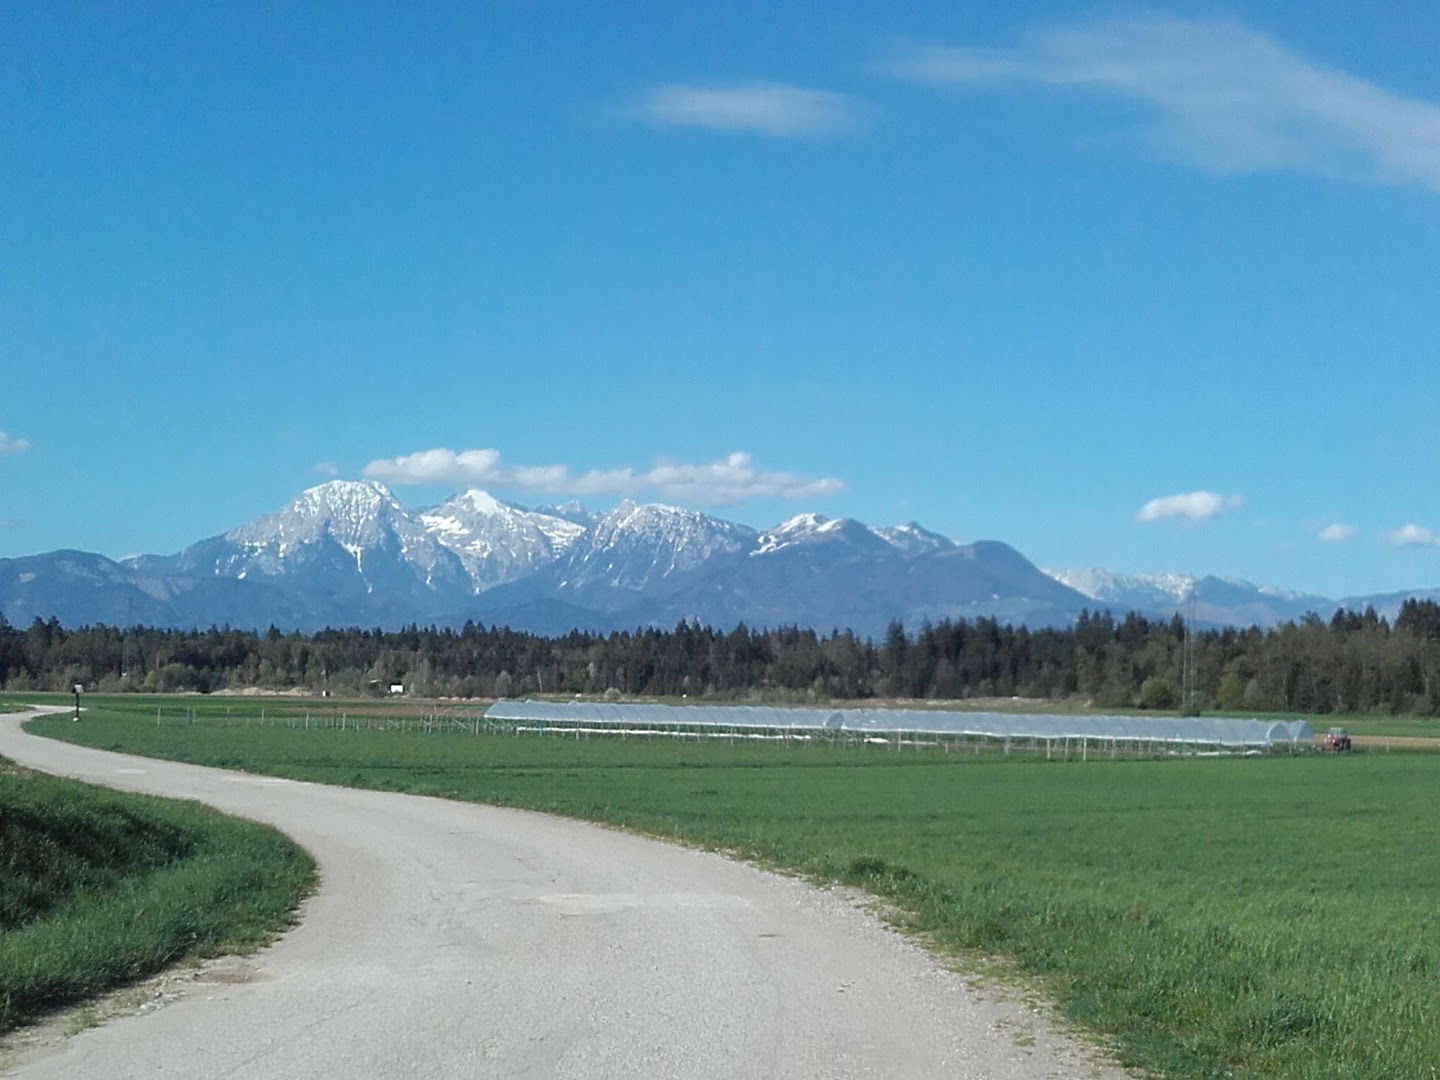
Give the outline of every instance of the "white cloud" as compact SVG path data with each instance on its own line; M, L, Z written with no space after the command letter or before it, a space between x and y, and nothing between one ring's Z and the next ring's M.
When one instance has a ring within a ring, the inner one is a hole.
M724 506L761 498L799 499L829 496L845 490L844 482L832 477L814 478L788 472L758 470L747 453L736 452L719 461L706 464L662 463L645 472L627 468L572 473L567 465L522 466L505 463L497 449L477 449L458 452L441 448L370 462L361 472L368 478L395 484L470 484L551 495L657 495L666 498L703 505Z
M0 432L0 454L20 453L31 449L31 443L26 439L9 436L4 432Z
M657 127L686 127L757 134L781 138L813 137L840 134L860 127L866 108L847 95L772 82L753 82L734 86L707 86L668 84L653 87L627 112L634 118Z
M1423 546L1440 545L1440 535L1428 528L1414 523L1408 523L1387 534L1385 538L1389 543L1398 546Z
M1155 113L1143 134L1158 152L1217 173L1293 170L1357 180L1416 185L1440 192L1440 104L1395 93L1348 73L1316 64L1235 21L1192 20L1147 13L1129 18L1096 20L1033 30L1016 49L912 47L897 53L883 68L888 73L915 82L944 85L1028 84L1086 90L1144 104Z
M1150 500L1137 512L1135 520L1139 522L1151 522L1172 518L1183 518L1193 522L1201 522L1243 505L1243 497L1239 495L1223 495L1204 490L1158 497Z
M1356 528L1352 525L1340 522L1336 522L1322 528L1317 534L1317 538L1328 543L1339 543L1351 539L1357 532Z
M328 478L333 478L338 477L341 471L337 463L330 461L321 461L311 467L310 472L315 475Z

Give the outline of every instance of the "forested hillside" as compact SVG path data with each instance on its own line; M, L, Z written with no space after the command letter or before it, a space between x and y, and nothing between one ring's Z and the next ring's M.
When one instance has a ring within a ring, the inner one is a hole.
M398 682L414 694L478 697L563 693L597 695L612 689L627 694L801 701L878 698L959 699L977 697L1079 698L1101 707L1177 708L1185 628L1181 622L1085 613L1072 628L1031 630L986 619L928 624L909 634L898 623L877 643L843 631L824 635L798 628L720 631L681 623L671 630L571 634L553 638L469 624L458 630L413 627L397 632L343 628L311 634L214 629L193 631L98 626L69 630L52 620L21 629L0 621L0 685L11 690L63 690L78 682L98 691L208 691L249 687L359 693ZM1312 712L1380 711L1440 714L1440 604L1409 600L1392 624L1372 612L1339 612L1328 623L1313 616L1269 629L1202 631L1194 637L1198 703L1203 708Z

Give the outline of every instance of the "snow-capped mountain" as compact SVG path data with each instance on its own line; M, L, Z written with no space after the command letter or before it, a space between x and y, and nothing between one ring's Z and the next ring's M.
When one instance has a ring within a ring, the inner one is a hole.
M660 504L636 504L627 499L594 523L550 571L558 591L571 595L603 589L644 593L663 589L666 583L694 571L714 558L747 550L755 543L756 530L696 511Z
M898 619L913 628L929 619L990 616L1037 625L1065 624L1079 614L1085 598L1045 576L1016 551L996 541L968 545L916 543L905 533L899 545L858 521L802 515L760 535L751 551L717 559L663 599L661 625L683 618L726 625L742 622L752 625L796 624L827 629L848 627L866 635L881 635L890 621Z
M457 554L470 578L472 591L477 593L524 577L547 566L571 549L586 530L586 526L572 519L498 500L480 489L464 490L439 506L418 512L418 522L435 541Z
M1253 583L1243 579L1210 575L1198 576L1180 573L1120 573L1100 568L1045 570L1050 576L1096 602L1096 606L1119 612L1137 611L1150 616L1166 616L1183 612L1189 598L1193 593L1193 616L1198 623L1209 625L1269 625L1289 619L1299 619L1309 612L1332 614L1341 603L1322 597Z
M1086 608L1169 617L1194 593L1196 622L1214 625L1268 625L1314 611L1327 619L1340 605L1359 611L1370 602L1389 619L1408 595L1440 596L1435 590L1334 601L1234 579L1176 574L1122 574L1099 569L1042 572L1011 547L996 540L957 544L914 523L876 529L856 520L804 513L763 531L691 510L626 501L602 516L577 504L529 509L471 488L428 510L409 511L380 483L334 481L308 489L285 507L170 555L120 560L68 550L0 561L0 614L14 623L55 616L72 625L94 622L318 629L327 625L461 624L469 619L543 633L673 625L682 618L718 625L845 627L876 636L895 618L914 628L928 619L991 617L1036 626L1067 624Z
M377 482L336 480L308 489L287 507L230 530L224 536L233 553L214 562L215 575L244 578L253 573L272 575L289 573L297 566L328 557L332 545L341 549L352 563L356 574L367 582L367 591L373 591L376 577L382 580L401 565L432 586L438 576L444 583L455 576L455 561L423 525L413 519L390 491Z
M849 518L832 519L818 513L803 513L759 534L757 547L750 553L755 556L767 555L798 545L821 544L845 545L856 551L893 554L909 557L955 548L954 542L913 522L895 526L875 528Z
M306 490L286 507L241 525L168 558L143 557L130 561L135 568L237 580L259 579L301 585L305 590L324 589L341 596L404 593L416 588L439 596L467 586L469 579L461 560L414 519L387 488L375 482L336 480Z
M1125 610L1143 610L1162 609L1181 604L1197 579L1192 575L1173 573L1122 573L1100 568L1044 569L1045 573L1061 583L1102 604Z
M872 530L888 542L898 551L906 555L916 555L941 551L953 548L957 546L953 541L941 535L925 529L917 523L911 522L895 526L879 528Z
M332 624L391 624L449 615L457 597L470 591L470 578L458 556L438 542L382 485L373 482L332 481L306 490L288 505L168 556L138 556L121 563L153 595L166 597L171 625L229 624L240 626L282 625L313 629ZM397 610L406 613L403 621L392 617Z
M305 490L286 507L236 527L224 534L225 539L265 557L282 560L291 552L329 537L348 550L358 552L383 542L389 534L408 533L411 540L424 543L423 537L418 536L406 511L385 486L376 482L335 480Z
M844 518L832 519L816 513L803 513L759 534L757 544L749 554L756 557L771 555L797 546L823 544L847 549L851 552L889 553L896 546L875 530L853 519Z

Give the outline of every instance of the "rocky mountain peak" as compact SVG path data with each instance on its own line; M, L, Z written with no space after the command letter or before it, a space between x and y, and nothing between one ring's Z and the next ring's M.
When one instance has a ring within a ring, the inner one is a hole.
M13 621L55 615L73 625L96 619L182 626L228 623L237 626L400 625L431 620L452 625L472 619L554 634L576 626L605 629L673 625L680 618L717 625L847 627L878 634L896 617L912 628L927 619L990 617L1038 626L1069 622L1084 608L1169 617L1193 587L1196 625L1268 625L1315 611L1325 618L1340 605L1359 610L1371 605L1390 619L1408 596L1439 596L1437 589L1354 597L1339 602L1235 579L1174 574L1119 574L1099 569L1041 572L1020 553L998 540L958 545L912 522L882 529L814 513L796 515L763 533L698 511L626 501L602 517L577 504L529 509L476 489L462 491L438 507L408 512L381 483L333 481L306 490L282 508L169 556L140 556L120 563L67 551L0 562L0 612Z
M696 511L657 503L638 504L626 499L587 530L575 545L560 573L568 587L592 586L601 583L620 588L644 588L659 579L694 569L716 556L741 552L755 544L755 530Z
M873 530L904 556L913 556L956 547L954 543L944 536L926 529L913 521L904 524Z
M1105 603L1131 602L1138 601L1146 608L1171 605L1181 602L1197 581L1192 575L1176 573L1121 573L1097 567L1068 569L1044 570L1046 574L1089 598Z
M566 519L499 500L481 489L467 489L441 505L418 513L419 524L439 543L459 557L471 579L475 593L516 580L548 565L570 548L585 531L585 526Z
M807 512L795 516L761 534L754 555L767 555L800 545L821 543L848 544L859 549L877 549L889 547L887 543L875 530L851 518L830 518L817 513Z
M517 508L496 498L488 492L479 488L470 488L456 494L445 504L478 515L493 515Z
M246 547L273 546L286 550L302 544L313 543L326 535L346 547L367 547L379 542L386 532L398 525L402 531L415 531L405 527L413 525L398 501L388 488L378 482L334 480L305 490L282 510L264 515L227 532L224 539Z

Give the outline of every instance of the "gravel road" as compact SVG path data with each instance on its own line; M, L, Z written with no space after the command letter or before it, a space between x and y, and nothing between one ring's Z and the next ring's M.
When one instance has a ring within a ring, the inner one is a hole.
M546 815L419 797L308 784L96 751L23 734L16 716L0 717L0 754L29 767L128 790L191 798L282 828L316 856L324 879L297 927L221 981L196 981L189 992L159 1009L117 1017L60 1042L7 1076L92 1080L169 1077L190 1080L342 1080L426 1078L726 1078L964 1078L1123 1077L1015 993L989 989L946 969L840 890L823 890L714 855Z

